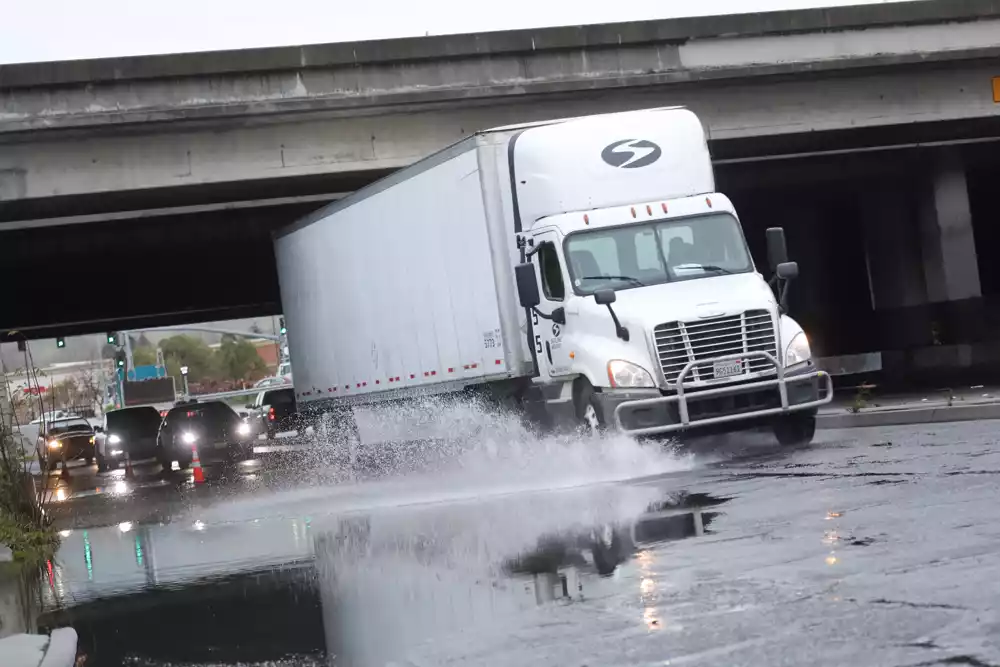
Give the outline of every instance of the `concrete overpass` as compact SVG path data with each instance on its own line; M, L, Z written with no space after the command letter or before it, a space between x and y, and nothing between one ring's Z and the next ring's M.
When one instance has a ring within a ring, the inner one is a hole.
M993 98L992 78L1000 75L992 58L1000 54L1000 3L995 0L929 1L625 24L214 53L0 66L0 141L0 199L21 202L21 216L32 215L31 201L50 198L396 169L481 128L527 120L667 104L685 104L699 113L717 141L904 124L995 118L1000 112Z
M668 104L687 104L707 123L722 185L742 207L752 244L763 227L783 220L806 271L837 277L803 281L799 299L830 306L814 315L814 329L828 329L830 320L864 316L896 322L919 311L920 329L937 317L934 304L982 299L984 282L1000 291L1000 274L977 266L973 223L998 164L989 147L1000 135L1000 0L928 1L648 22L212 53L0 66L0 242L19 251L2 270L10 279L45 266L45 283L0 316L0 329L25 328L40 334L56 324L101 330L109 320L154 323L275 312L279 307L268 234L297 216L479 129L513 122ZM127 305L89 304L84 311L53 287L74 281L69 267L86 260L101 295L119 288L123 258L131 258L136 277L126 280ZM829 354L886 346L846 336L829 343Z

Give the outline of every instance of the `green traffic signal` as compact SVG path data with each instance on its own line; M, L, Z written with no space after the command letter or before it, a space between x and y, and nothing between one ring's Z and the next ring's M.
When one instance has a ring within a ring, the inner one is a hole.
M114 332L107 332L107 344L112 345L117 345L117 334Z
M64 338L59 336L56 340L57 348L64 348L66 344Z

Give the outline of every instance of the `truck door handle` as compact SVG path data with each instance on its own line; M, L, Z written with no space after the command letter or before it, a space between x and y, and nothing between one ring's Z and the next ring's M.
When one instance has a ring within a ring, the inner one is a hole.
M549 341L546 341L545 345L546 349L547 358L550 365L553 363L551 348Z

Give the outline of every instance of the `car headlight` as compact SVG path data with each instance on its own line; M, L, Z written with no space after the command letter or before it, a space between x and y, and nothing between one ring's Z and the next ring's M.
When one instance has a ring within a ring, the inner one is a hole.
M241 422L237 428L237 433L240 435L249 435L251 431L250 425L245 422Z
M121 441L121 437L116 434L113 434L108 437L108 443L111 444L119 444Z
M62 443L60 441L56 440L50 440L47 444L49 448L56 449L58 449L62 447Z
M119 449L114 449L110 450L110 455L113 456L119 456L123 454L123 450Z
M610 360L607 366L609 380L612 387L625 388L654 387L655 384L651 375L642 367L630 362L622 360Z
M183 442L187 444L193 444L197 438L195 434L191 432L185 432L182 436Z
M812 355L808 339L804 332L800 332L794 336L786 349L785 358L785 367L791 367L809 361Z

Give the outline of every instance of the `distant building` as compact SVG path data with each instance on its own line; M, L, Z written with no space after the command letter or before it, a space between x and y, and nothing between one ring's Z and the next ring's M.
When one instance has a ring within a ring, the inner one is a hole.
M20 419L35 419L41 412L56 409L70 409L85 416L101 413L104 404L108 403L113 362L107 361L81 361L54 363L39 369L30 377L23 369L7 373L5 379L10 391L11 398ZM72 396L57 390L71 379L78 389Z

